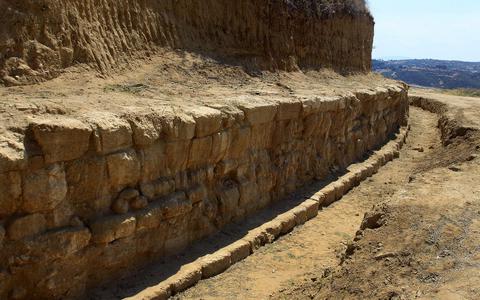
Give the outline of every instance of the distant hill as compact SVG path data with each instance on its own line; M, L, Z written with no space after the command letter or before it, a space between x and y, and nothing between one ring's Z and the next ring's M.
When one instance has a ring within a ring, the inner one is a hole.
M480 89L480 62L445 61L441 60L421 59L413 59L411 60L373 60L372 66L374 71L382 74L387 77L404 81L409 84L430 87L452 89L464 88L475 89Z

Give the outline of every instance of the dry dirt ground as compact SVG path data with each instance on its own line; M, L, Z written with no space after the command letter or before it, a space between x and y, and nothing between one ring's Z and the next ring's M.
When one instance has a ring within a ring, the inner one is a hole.
M345 196L342 200L321 211L316 218L262 249L217 277L202 281L198 285L175 297L177 299L417 299L480 299L480 140L476 131L467 136L459 137L447 147L443 146L437 126L438 116L412 106L411 111L411 132L407 144L401 152L400 158L382 168L378 173ZM460 123L480 121L480 114L461 114L462 108L471 113L480 107L480 100L449 98L450 112L454 111L456 100L460 104L455 111Z
M157 56L149 58L147 62L132 61L128 69L121 70L109 77L102 78L97 72L92 72L83 65L69 68L58 78L35 85L4 88L0 89L0 144L12 132L16 132L27 124L30 117L41 115L66 115L82 119L94 113L105 111L121 115L155 109L165 115L178 115L191 111L200 106L205 106L228 109L238 102L265 103L315 97L332 97L350 94L354 90L382 88L395 82L374 74L342 76L332 71L286 72L267 72L251 74L240 66L223 64L211 58L184 51L165 51Z

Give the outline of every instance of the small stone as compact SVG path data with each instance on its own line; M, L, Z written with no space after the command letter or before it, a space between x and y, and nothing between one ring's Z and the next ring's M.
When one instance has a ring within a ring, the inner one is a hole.
M122 198L127 200L130 201L138 197L140 194L138 190L130 188L127 188L120 193L119 198Z
M457 166L449 166L448 169L454 172L459 172L463 170L459 167Z
M124 214L128 212L129 208L129 202L127 199L120 197L119 197L113 202L112 207L112 211L113 211L117 214Z
M148 206L148 201L146 197L142 196L139 196L134 199L135 200L130 201L130 207L135 210L139 210L144 208Z
M474 154L471 154L467 159L467 161L472 161L476 159L477 157L478 159L478 155Z

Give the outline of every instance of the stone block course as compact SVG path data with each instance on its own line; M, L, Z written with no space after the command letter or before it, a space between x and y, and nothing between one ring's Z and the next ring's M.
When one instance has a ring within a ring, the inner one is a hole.
M217 231L230 222L241 220L283 198L303 184L313 179L324 179L330 174L344 168L385 142L389 134L395 133L404 121L404 90L387 95L393 100L380 95L374 100L348 97L316 98L300 100L254 103L239 101L237 107L193 108L191 113L165 116L161 115L162 110L155 108L148 112L130 112L123 116L98 112L79 122L52 124L34 123L28 128L37 128L39 151L28 153L25 158L3 155L12 162L4 165L12 168L0 171L0 222L6 231L0 253L14 244L32 239L39 249L47 249L44 256L39 256L40 262L44 263L55 257L60 265L78 253L88 253L79 262L78 269L83 275L107 279L115 272L128 269L136 263L144 263L150 258L176 254L193 241ZM387 152L378 153L363 167L349 172L336 183L328 185L290 212L284 213L258 230L253 230L228 251L229 255L211 258L214 267L202 267L202 276L212 276L262 246L317 215L319 207L330 205L361 180L371 175L383 164L397 155L398 149L394 142ZM45 142L59 131L59 137L71 130L80 133L67 138L80 140L90 135L88 149L66 154L61 151L68 148L60 140L50 145ZM174 291L194 283L198 278L198 272L185 272ZM64 246L65 252L51 252L49 246L57 242ZM96 272L90 266L91 262L106 271ZM386 106L372 105L371 101L389 102ZM31 282L37 281L32 272ZM0 269L9 266L0 264Z

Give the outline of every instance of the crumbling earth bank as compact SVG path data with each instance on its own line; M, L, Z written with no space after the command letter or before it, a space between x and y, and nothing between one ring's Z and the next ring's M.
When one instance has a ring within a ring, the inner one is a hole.
M303 68L329 67L347 71L370 71L373 37L373 20L362 1L284 0L246 0L242 1L216 0L193 1L187 0L164 0L160 1L146 0L106 0L102 1L86 0L1 0L0 5L0 83L7 85L26 84L58 76L65 67L84 62L106 73L119 64L130 60L132 56L139 57L152 54L157 47L178 48L204 52L217 57L223 57L227 62L254 68L292 70Z

